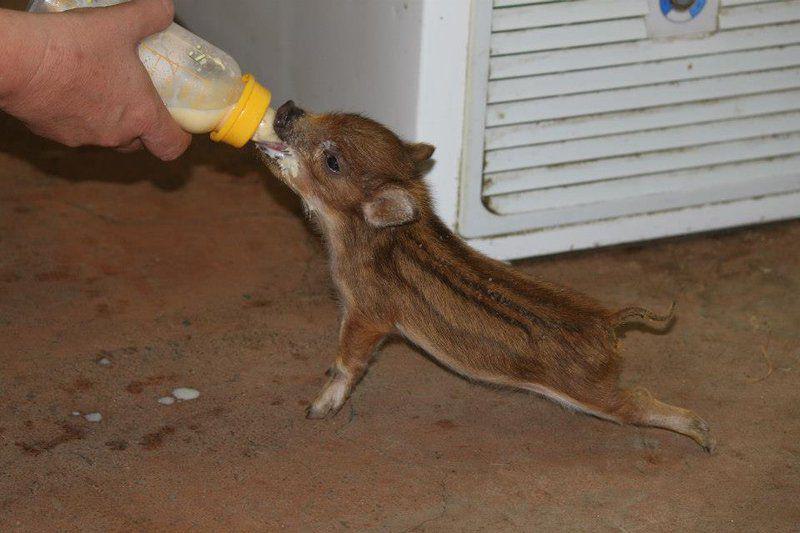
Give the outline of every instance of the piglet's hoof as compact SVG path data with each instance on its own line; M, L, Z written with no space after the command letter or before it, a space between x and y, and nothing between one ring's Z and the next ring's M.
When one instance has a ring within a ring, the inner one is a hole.
M323 419L329 417L333 417L340 409L343 403L337 403L334 398L332 398L323 394L314 401L306 410L306 418L311 419Z
M342 374L331 378L307 410L307 418L314 419L320 419L329 416L335 415L345 402L347 398L348 386L348 382Z
M306 419L324 419L330 412L330 408L319 407L315 404L310 404L306 409Z

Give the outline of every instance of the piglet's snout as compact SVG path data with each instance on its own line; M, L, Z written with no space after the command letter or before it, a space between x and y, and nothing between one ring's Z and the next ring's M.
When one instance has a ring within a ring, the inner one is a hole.
M305 113L301 108L297 107L293 101L289 100L280 106L276 113L274 124L275 131L280 138L285 141L290 133L293 125L298 118L302 117Z

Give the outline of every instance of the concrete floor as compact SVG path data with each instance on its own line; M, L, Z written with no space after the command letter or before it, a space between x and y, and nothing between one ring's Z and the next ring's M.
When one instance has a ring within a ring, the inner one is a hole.
M625 380L644 384L664 400L694 409L711 423L720 445L710 457L689 440L663 431L623 427L571 413L529 394L486 389L457 378L401 342L385 347L343 411L331 421L306 421L303 409L316 393L333 356L338 315L322 247L302 219L296 199L259 167L252 153L216 146L198 138L188 154L175 164L163 164L146 155L124 156L101 150L72 150L36 139L6 117L0 122L0 531L242 530L499 531L785 531L800 528L800 299L800 223L796 222L521 262L518 268L586 291L614 306L635 302L662 309L675 297L680 303L678 322L664 335L630 331L624 340ZM168 406L156 401L179 385L199 389L200 398ZM102 421L91 423L71 412L101 412Z

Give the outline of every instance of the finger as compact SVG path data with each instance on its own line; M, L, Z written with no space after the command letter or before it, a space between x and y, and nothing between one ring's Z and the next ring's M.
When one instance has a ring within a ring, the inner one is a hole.
M132 0L116 7L128 22L123 30L138 41L148 36L166 29L172 23L174 15L174 5L172 0Z
M142 141L138 137L130 142L124 145L116 147L116 151L123 153L131 153L142 149L143 145Z
M148 129L143 132L140 137L145 147L158 158L167 161L174 160L184 153L191 141L191 135L180 128L163 105L159 103L155 117Z

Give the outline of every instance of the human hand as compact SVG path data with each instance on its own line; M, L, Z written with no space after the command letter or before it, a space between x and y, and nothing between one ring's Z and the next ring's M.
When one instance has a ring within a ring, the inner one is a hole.
M172 22L174 8L171 0L133 0L127 3L105 8L84 9L52 14L35 14L3 11L11 20L0 19L0 27L5 22L11 30L0 38L0 53L12 53L13 75L2 74L7 64L0 67L0 108L24 122L35 133L69 146L94 145L109 147L125 152L141 149L142 145L161 160L171 160L181 156L192 139L172 118L157 93L137 54L138 43L144 38L165 28Z

